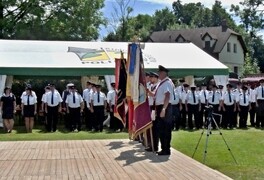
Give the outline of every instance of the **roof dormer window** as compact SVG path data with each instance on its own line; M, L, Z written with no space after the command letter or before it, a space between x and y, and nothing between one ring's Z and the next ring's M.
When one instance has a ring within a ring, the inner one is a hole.
M175 40L175 42L179 43L183 43L187 41L185 39L180 33L179 35Z

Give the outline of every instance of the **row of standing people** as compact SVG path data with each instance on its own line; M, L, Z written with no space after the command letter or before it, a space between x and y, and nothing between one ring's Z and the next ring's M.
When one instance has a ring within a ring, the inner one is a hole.
M105 111L108 104L109 104L111 117L110 124L111 128L116 129L123 129L118 120L114 117L113 113L115 98L114 83L111 84L113 89L108 92L107 97L101 90L101 85L96 85L90 82L87 82L87 87L83 92L83 96L78 92L74 84L69 83L66 90L61 95L56 89L54 84L50 84L45 87L45 93L42 95L40 112L45 112L46 118L45 117L46 130L49 132L54 132L57 130L58 118L60 112L64 111L65 115L64 119L66 128L72 131L81 131L81 116L84 110L86 128L89 130L102 131L103 129L103 122L105 119ZM31 133L34 125L34 119L37 113L37 96L30 85L27 85L21 96L21 113L25 121L26 131ZM16 100L15 96L11 91L11 87L6 87L0 101L0 112L2 116L5 128L7 132L11 133L14 125L14 113L16 113Z
M103 132L103 123L105 119L107 109L109 106L110 118L110 128L117 129L122 129L122 127L119 123L119 120L116 119L113 114L113 108L115 101L115 91L114 89L115 83L111 83L112 89L108 92L106 97L104 92L101 91L101 85L95 84L87 80L86 87L83 91L82 95L78 92L75 85L71 83L67 84L67 88L62 92L62 96L51 87L55 86L53 85L48 86L52 89L47 89L45 94L43 95L42 100L45 107L45 111L47 114L47 131L56 131L57 127L56 127L58 116L58 112L65 112L64 120L65 124L65 127L71 131L79 132L82 128L82 114L84 117L85 125L87 130L91 130ZM52 102L52 92L54 92L54 105Z
M159 74L151 72L146 74L147 90L152 120L153 143L153 147L150 146L146 148L146 151L158 151L159 140L161 144L161 151L158 152L158 155L170 155L170 150L171 132L174 127L177 130L181 127L185 129L187 125L189 129L193 129L193 116L195 127L198 129L208 125L206 107L211 106L215 114L214 118L216 123L212 124L215 129L217 124L219 127L228 128L232 128L237 126L237 114L239 114L239 126L242 128L247 127L247 120L248 112L250 112L252 120L250 125L258 127L264 127L264 78L259 81L260 85L255 88L249 88L238 83L237 89L233 89L231 84L226 84L226 91L223 91L223 86L218 89L218 86L214 85L207 91L207 85L203 84L199 91L196 86L191 86L191 87L182 80L176 89L172 81L168 76L168 70L162 66L159 66ZM255 112L257 116L256 120L254 122ZM186 116L188 116L188 125L186 122ZM221 122L221 119L222 115L223 117Z
M207 108L210 104L213 108L214 114L214 118L218 126L224 128L230 128L237 127L238 124L237 119L238 114L239 116L239 128L247 128L247 121L248 113L250 113L250 120L251 126L256 127L264 127L264 120L263 116L264 112L263 107L264 94L263 89L264 81L260 79L260 86L255 88L243 85L239 82L236 89L233 88L231 84L227 84L225 91L222 85L218 86L214 85L207 91L207 84L202 84L201 89L199 89L195 86L190 86L182 80L180 80L180 85L174 89L173 98L170 103L171 103L173 108L174 124L173 128L177 130L181 127L184 129L202 128L206 123L207 115L206 106ZM149 91L155 91L155 88L159 82L158 77L150 73L149 84ZM149 97L150 106L153 104L153 98ZM214 123L212 127L216 128Z

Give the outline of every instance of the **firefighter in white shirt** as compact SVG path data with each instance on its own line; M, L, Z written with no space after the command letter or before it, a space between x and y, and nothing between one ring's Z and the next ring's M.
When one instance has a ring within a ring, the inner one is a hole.
M156 154L161 155L169 155L171 154L170 150L171 144L170 146L172 134L172 124L173 120L172 113L172 107L170 103L173 97L173 92L174 86L171 80L168 76L168 74L169 70L164 67L160 65L159 64L159 69L158 73L159 75L160 83L156 90L155 97L155 107L157 116L155 121L158 121L158 126L159 132L158 132L161 144L161 149L163 149Z
M221 124L223 128L228 128L226 127L233 128L234 123L235 119L235 113L237 108L236 107L236 97L233 93L232 90L232 86L231 84L227 84L226 87L227 87L227 91L223 94L222 99L222 104L221 104L223 111L224 111L222 120L222 124Z
M103 124L105 115L105 111L107 106L107 100L106 95L102 92L101 91L101 85L96 85L96 92L93 93L91 97L91 111L94 112L95 120L94 125L95 131L101 130L100 131L101 133L103 130Z
M86 87L83 91L84 108L84 116L86 128L88 131L92 130L92 118L90 109L91 97L92 86L92 82L88 81L86 83Z
M212 105L213 107L213 113L214 113L218 114L221 109L220 105L221 101L221 94L217 91L218 87L216 85L212 85L212 92L211 90L208 94L208 99L207 101L208 105ZM218 126L220 125L220 117L216 115L215 114L214 118ZM212 126L215 130L216 126L213 122Z
M115 131L119 130L122 131L123 127L123 125L121 121L114 116L114 112L116 97L116 92L117 94L115 87L115 82L112 82L111 85L112 89L107 93L107 100L109 108L110 116L110 129L113 129Z
M239 128L247 128L247 125L248 113L251 108L251 101L249 93L246 91L248 90L246 86L242 86L242 93L240 93L237 99L237 103L239 115L240 119L239 117Z
M174 90L173 99L171 101L172 108L173 114L173 118L174 120L172 129L173 127L175 130L179 130L180 126L180 111L182 108L182 104L181 100L180 95L176 88Z
M189 90L186 97L185 104L186 111L188 114L188 126L191 131L193 128L193 121L192 117L194 116L194 120L196 128L198 129L200 128L199 117L199 112L201 109L201 103L199 94L196 90L196 86L192 85L194 86L191 86L191 90Z
M25 124L27 133L32 133L32 131L34 124L34 118L37 113L37 97L33 95L31 86L27 86L26 90L26 94L23 94L21 97L21 101L22 115L24 116L25 120Z
M249 110L250 116L250 123L252 127L255 127L255 123L256 111L256 94L255 85L248 85L248 90L251 102L251 109Z
M68 94L65 103L66 101L67 113L68 113L71 120L71 130L75 132L77 132L81 131L81 113L83 113L84 105L83 99L81 95L76 91L76 87L73 85L69 87L70 89L70 94Z
M150 85L147 89L148 94L148 98L150 107L150 111L152 112L156 111L155 110L154 98L156 90L159 85L159 78L158 80L159 75L157 73L151 72L149 73L150 79ZM158 136L158 121L157 121L154 119L152 119L152 125L153 123L152 129L153 141L153 145L154 149L152 150L151 144L148 144L148 147L144 150L149 151L153 151L157 152L158 150L159 137ZM147 137L150 137L149 133L148 135L147 133ZM148 142L152 141L149 138Z
M39 116L43 119L40 121L44 122L45 126L47 125L47 116L45 112L45 103L46 95L50 90L50 88L48 84L45 88L44 87L45 92L42 96L41 103L42 101L41 106L40 113L43 113L42 116Z
M233 92L236 98L237 99L242 91L241 86L242 88L242 84L243 83L239 82L238 81L236 89L233 90ZM234 125L232 126L237 127L238 122L237 118L238 120L238 112L239 114L238 110L236 110L235 115L234 121Z
M261 126L263 129L264 127L264 79L262 79L259 81L260 85L256 88L256 106L257 110L256 125L257 128Z
M204 82L201 86L201 89L199 93L200 97L201 105L201 111L199 113L199 119L200 127L202 127L203 126L205 121L206 120L203 120L207 118L207 114L205 110L205 107L207 104L208 95L207 86Z
M45 111L47 114L47 131L50 132L56 132L57 128L58 118L58 113L61 112L61 105L62 101L63 101L59 92L55 89L55 85L54 84L50 84L50 93L49 91L46 95L45 106Z
M187 114L185 106L186 101L186 97L189 89L189 85L186 83L183 84L184 89L182 93L180 95L181 100L182 104L182 109L180 111L181 125L184 130L186 127L186 118Z
M184 86L183 86L185 82L185 80L184 79L180 79L179 82L179 84L176 88L177 93L180 94L184 91Z

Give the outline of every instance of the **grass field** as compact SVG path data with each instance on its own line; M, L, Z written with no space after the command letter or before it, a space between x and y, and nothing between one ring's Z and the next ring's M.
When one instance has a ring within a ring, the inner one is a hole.
M237 129L235 130L221 130L225 139L231 150L238 164L235 163L222 137L218 131L214 130L208 139L207 157L205 163L208 166L221 172L234 179L264 179L264 130L251 128L246 130ZM25 133L24 127L16 127L14 131L10 134L7 134L0 130L0 141L49 140L73 140L96 139L124 139L128 138L128 134L123 132L121 133L113 133L110 131L105 131L101 133L82 131L78 133L74 133L65 131L61 131L54 133L46 133L40 128L35 128L32 134ZM192 132L181 130L173 132L172 147L191 157L192 156L201 134L202 130ZM205 148L206 136L206 130L203 135L195 155L194 158L198 161L202 162Z

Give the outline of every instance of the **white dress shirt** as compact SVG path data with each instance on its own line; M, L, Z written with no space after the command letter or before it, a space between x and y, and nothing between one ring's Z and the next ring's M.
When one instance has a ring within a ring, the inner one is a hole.
M251 103L255 103L256 101L256 89L249 89L249 92Z
M200 96L198 92L189 90L186 96L186 100L187 104L195 105L199 104L200 98ZM194 96L193 98L193 94L194 92Z
M100 94L99 95L99 103L98 100L98 92L95 92L94 92L91 97L92 103L93 101L93 106L104 106L105 101L107 100L106 96L103 92L99 92Z
M154 84L151 84L148 88L148 90L154 94L155 94L155 92L158 86L159 86L159 82L158 82ZM154 103L154 97L152 96L148 96L149 105L152 106Z
M115 105L115 103L116 91L112 89L113 90L110 90L107 94L107 101L110 106Z
M264 97L262 95L262 91L264 91L264 86L260 86L256 88L256 96L257 98L255 99L260 100L264 100Z
M37 103L37 99L36 96L32 95L34 94L30 95L25 94L21 96L21 103L25 105L32 105L33 105ZM28 103L28 96L29 98L29 104Z
M237 98L236 98L235 94L231 91L229 92L227 91L223 94L222 99L225 105L229 106L234 104L235 103ZM229 99L229 95L230 93L230 97ZM231 98L231 102L230 100Z
M53 107L58 106L60 102L61 103L63 101L60 94L57 90L54 90L54 92L51 91L46 94L46 98L45 103L47 103L48 106ZM52 97L53 94L53 104L51 103Z
M35 91L32 90L31 92L32 96L34 96L37 100L37 97ZM23 96L27 95L27 93L28 92L24 91L21 96L20 98L22 99Z
M155 97L155 105L162 105L164 104L165 94L169 92L170 94L170 102L173 98L173 90L174 88L172 82L169 78L166 78L162 80L159 85L156 90Z
M177 105L179 103L180 99L180 95L177 90L178 89L174 89L173 101L172 99L170 103L173 105Z
M213 92L214 91L210 91L208 94L208 103L214 105L216 105L220 103L221 98L221 94L217 91ZM214 95L214 100L213 98Z
M90 103L91 101L90 102L91 89L86 88L86 89L83 90L83 99L86 103Z
M240 93L236 101L237 101L239 105L244 106L248 106L249 104L250 103L251 103L250 97L248 93L242 93L244 92Z
M70 108L78 108L80 107L82 102L83 102L83 98L82 97L79 93L75 92L74 91L74 95L73 93L72 91L69 95L68 93L65 103L67 103ZM73 99L75 96L75 102L74 104Z
M200 98L200 100L202 104L206 104L206 102L208 98L208 91L206 90L202 90L199 92Z
M185 104L186 99L188 91L189 90L186 91L185 89L180 95L180 97L183 105L184 104Z

